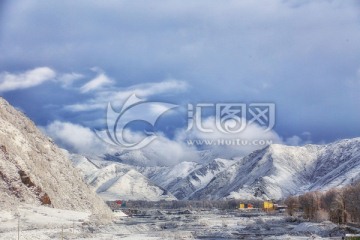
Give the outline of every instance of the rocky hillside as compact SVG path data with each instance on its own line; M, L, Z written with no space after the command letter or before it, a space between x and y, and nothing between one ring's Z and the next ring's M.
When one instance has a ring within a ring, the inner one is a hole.
M109 215L110 211L103 201L84 183L81 176L61 149L60 149L34 125L32 121L2 98L0 99L0 206L15 207L21 203L49 205L56 208L73 210L90 211L97 214Z

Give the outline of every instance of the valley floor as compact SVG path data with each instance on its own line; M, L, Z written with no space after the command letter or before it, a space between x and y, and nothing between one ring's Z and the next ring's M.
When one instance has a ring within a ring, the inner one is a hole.
M236 211L202 210L167 210L143 209L129 217L124 216L121 212L114 214L115 219L113 223L105 225L95 224L88 213L61 210L44 207L21 206L16 213L0 210L0 239L18 239L18 224L20 228L20 239L128 239L213 239L328 239L341 239L344 233L343 229L336 225L329 222L318 223L294 222L281 213L268 215L261 212L249 213Z

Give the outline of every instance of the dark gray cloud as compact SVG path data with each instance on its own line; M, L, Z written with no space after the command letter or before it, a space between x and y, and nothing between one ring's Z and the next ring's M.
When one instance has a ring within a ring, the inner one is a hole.
M310 131L314 141L329 140L360 135L360 115L359 111L360 89L360 31L359 6L356 1L268 1L260 4L256 1L179 1L66 1L52 2L35 1L6 1L1 5L0 42L0 72L22 72L45 66L56 70L58 74L77 73L86 76L75 83L79 87L95 77L88 70L95 66L100 67L115 82L114 86L125 88L135 84L162 81L171 78L187 81L189 87L188 92L180 97L172 96L168 101L180 103L210 101L276 102L277 106L277 132L282 136L289 137ZM42 124L60 117L78 123L91 121L91 114L75 117L72 113L64 112L62 105L79 104L95 97L91 94L85 95L75 90L64 89L57 85L48 83L46 88L41 86L26 90L4 93L6 98L28 111L31 116ZM37 103L37 107L28 108L19 95L26 94ZM38 113L46 107L47 114ZM45 100L39 94L48 96ZM58 106L49 109L52 104Z

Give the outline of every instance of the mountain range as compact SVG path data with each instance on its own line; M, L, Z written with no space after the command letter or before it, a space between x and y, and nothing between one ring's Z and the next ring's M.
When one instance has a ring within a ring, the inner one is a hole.
M182 162L172 167L145 166L141 164L134 164L143 160L143 154L132 154L131 160L128 153L124 159L118 154L111 157L107 156L94 159L84 157L81 165L76 159L80 157L75 154L71 157L77 167L81 169L87 182L94 187L98 193L106 199L112 198L154 200L171 200L175 199L184 200L189 200L248 199L281 199L290 195L302 193L308 191L325 190L350 184L360 179L360 138L339 140L333 143L321 145L310 144L303 146L289 146L278 144L273 144L257 150L246 156L233 159L216 158L211 160L207 159L210 154L205 154L206 158L201 162ZM140 155L142 159L133 159ZM94 163L97 167L93 169Z
M116 200L114 199L155 201L162 200L193 200L244 199L278 199L308 191L325 190L336 187L342 187L360 180L360 138L338 140L333 143L320 145L290 146L273 144L253 152L246 156L229 159L225 159L209 150L200 152L201 162L185 161L173 166L148 166L150 156L141 152L127 152L97 156L84 156L70 153L57 147L55 143L38 129L33 122L0 97L0 202L9 207L24 203L49 205L58 208L78 210L87 210L100 213L108 213L109 210L99 196L104 200ZM156 159L158 153L152 151L150 157Z

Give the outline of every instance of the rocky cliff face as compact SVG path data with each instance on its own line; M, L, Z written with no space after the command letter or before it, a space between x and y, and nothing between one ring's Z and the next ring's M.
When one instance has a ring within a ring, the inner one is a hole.
M85 211L89 211L98 214L110 215L110 211L106 205L83 181L81 176L61 149L60 149L34 125L35 124L23 114L10 105L7 101L0 97L0 200L1 206L12 207L19 205L21 203L49 205L56 208Z

